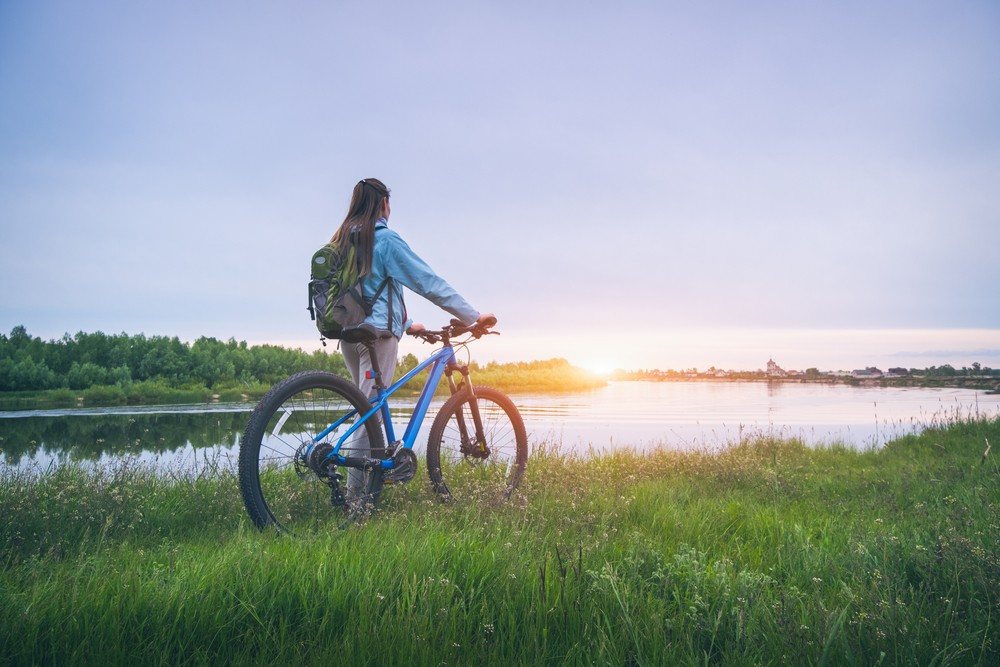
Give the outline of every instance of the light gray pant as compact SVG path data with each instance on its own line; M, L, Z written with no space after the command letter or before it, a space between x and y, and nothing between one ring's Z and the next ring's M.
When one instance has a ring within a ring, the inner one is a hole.
M373 370L368 350L363 344L352 344L346 343L341 345L341 350L352 379L364 395L370 398L375 396L375 379L365 378L366 372ZM373 344L376 359L381 375L382 384L388 387L391 383L397 361L398 341L394 336L390 335L386 338L377 339ZM345 443L345 448L352 448L348 455L359 456L370 456L371 449L365 429L360 427L353 437L352 443ZM356 496L365 480L364 472L353 468L348 470L348 495ZM381 428L381 416L377 415L379 419L379 428Z

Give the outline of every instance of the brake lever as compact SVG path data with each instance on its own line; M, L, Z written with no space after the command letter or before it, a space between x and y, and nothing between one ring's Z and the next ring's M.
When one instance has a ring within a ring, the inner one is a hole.
M501 332L482 329L476 329L471 332L473 336L477 340L483 336L488 335L500 335Z

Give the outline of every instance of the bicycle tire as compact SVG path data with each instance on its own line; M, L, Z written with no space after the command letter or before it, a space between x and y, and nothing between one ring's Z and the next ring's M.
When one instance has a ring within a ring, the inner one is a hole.
M486 386L476 386L475 391L483 421L484 431L490 451L489 459L479 459L463 453L455 447L455 440L462 440L456 416L460 407L464 407L462 414L474 438L474 427L468 407L470 397L464 388L446 401L432 423L427 446L427 469L433 489L445 500L451 500L456 492L471 498L476 495L473 489L481 493L486 485L494 486L504 500L509 498L522 479L527 462L527 437L523 419L513 402L502 392ZM457 465L449 471L457 478L469 477L465 490L460 484L451 489L445 479L445 470L449 464L469 463L471 468L484 468L483 464L499 464L499 468L480 475L476 480L474 475L465 474ZM446 461L442 462L443 450Z
M271 526L282 532L291 532L308 523L318 524L337 515L332 511L330 486L311 469L307 469L301 457L302 449L319 430L336 421L336 416L355 409L358 413L321 443L335 443L337 435L345 432L353 422L370 409L370 403L353 383L331 373L319 371L305 371L292 376L272 386L252 412L239 444L239 482L246 509L256 528L263 530ZM354 515L375 506L382 489L383 479L381 469L362 474L358 497L344 507ZM372 456L381 456L384 451L384 440L378 419L371 418L363 425ZM265 462L263 473L268 482L262 480L262 457ZM307 509L315 515L307 520ZM325 503L319 502L325 492ZM296 476L302 484L296 485Z

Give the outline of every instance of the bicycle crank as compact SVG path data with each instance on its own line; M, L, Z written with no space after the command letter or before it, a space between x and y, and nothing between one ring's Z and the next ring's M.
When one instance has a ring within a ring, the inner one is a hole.
M409 448L401 447L391 456L394 463L393 468L384 472L384 483L388 484L403 483L408 482L413 479L417 472L418 462L416 454Z

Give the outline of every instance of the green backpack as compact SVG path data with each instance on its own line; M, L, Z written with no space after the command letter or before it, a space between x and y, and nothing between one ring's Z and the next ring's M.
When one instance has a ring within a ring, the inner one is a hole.
M373 305L389 281L387 277L370 300L364 298L354 243L349 243L343 253L335 244L326 244L313 254L311 265L311 276L309 284L309 310L322 338L340 339L344 330L360 325L371 314Z

